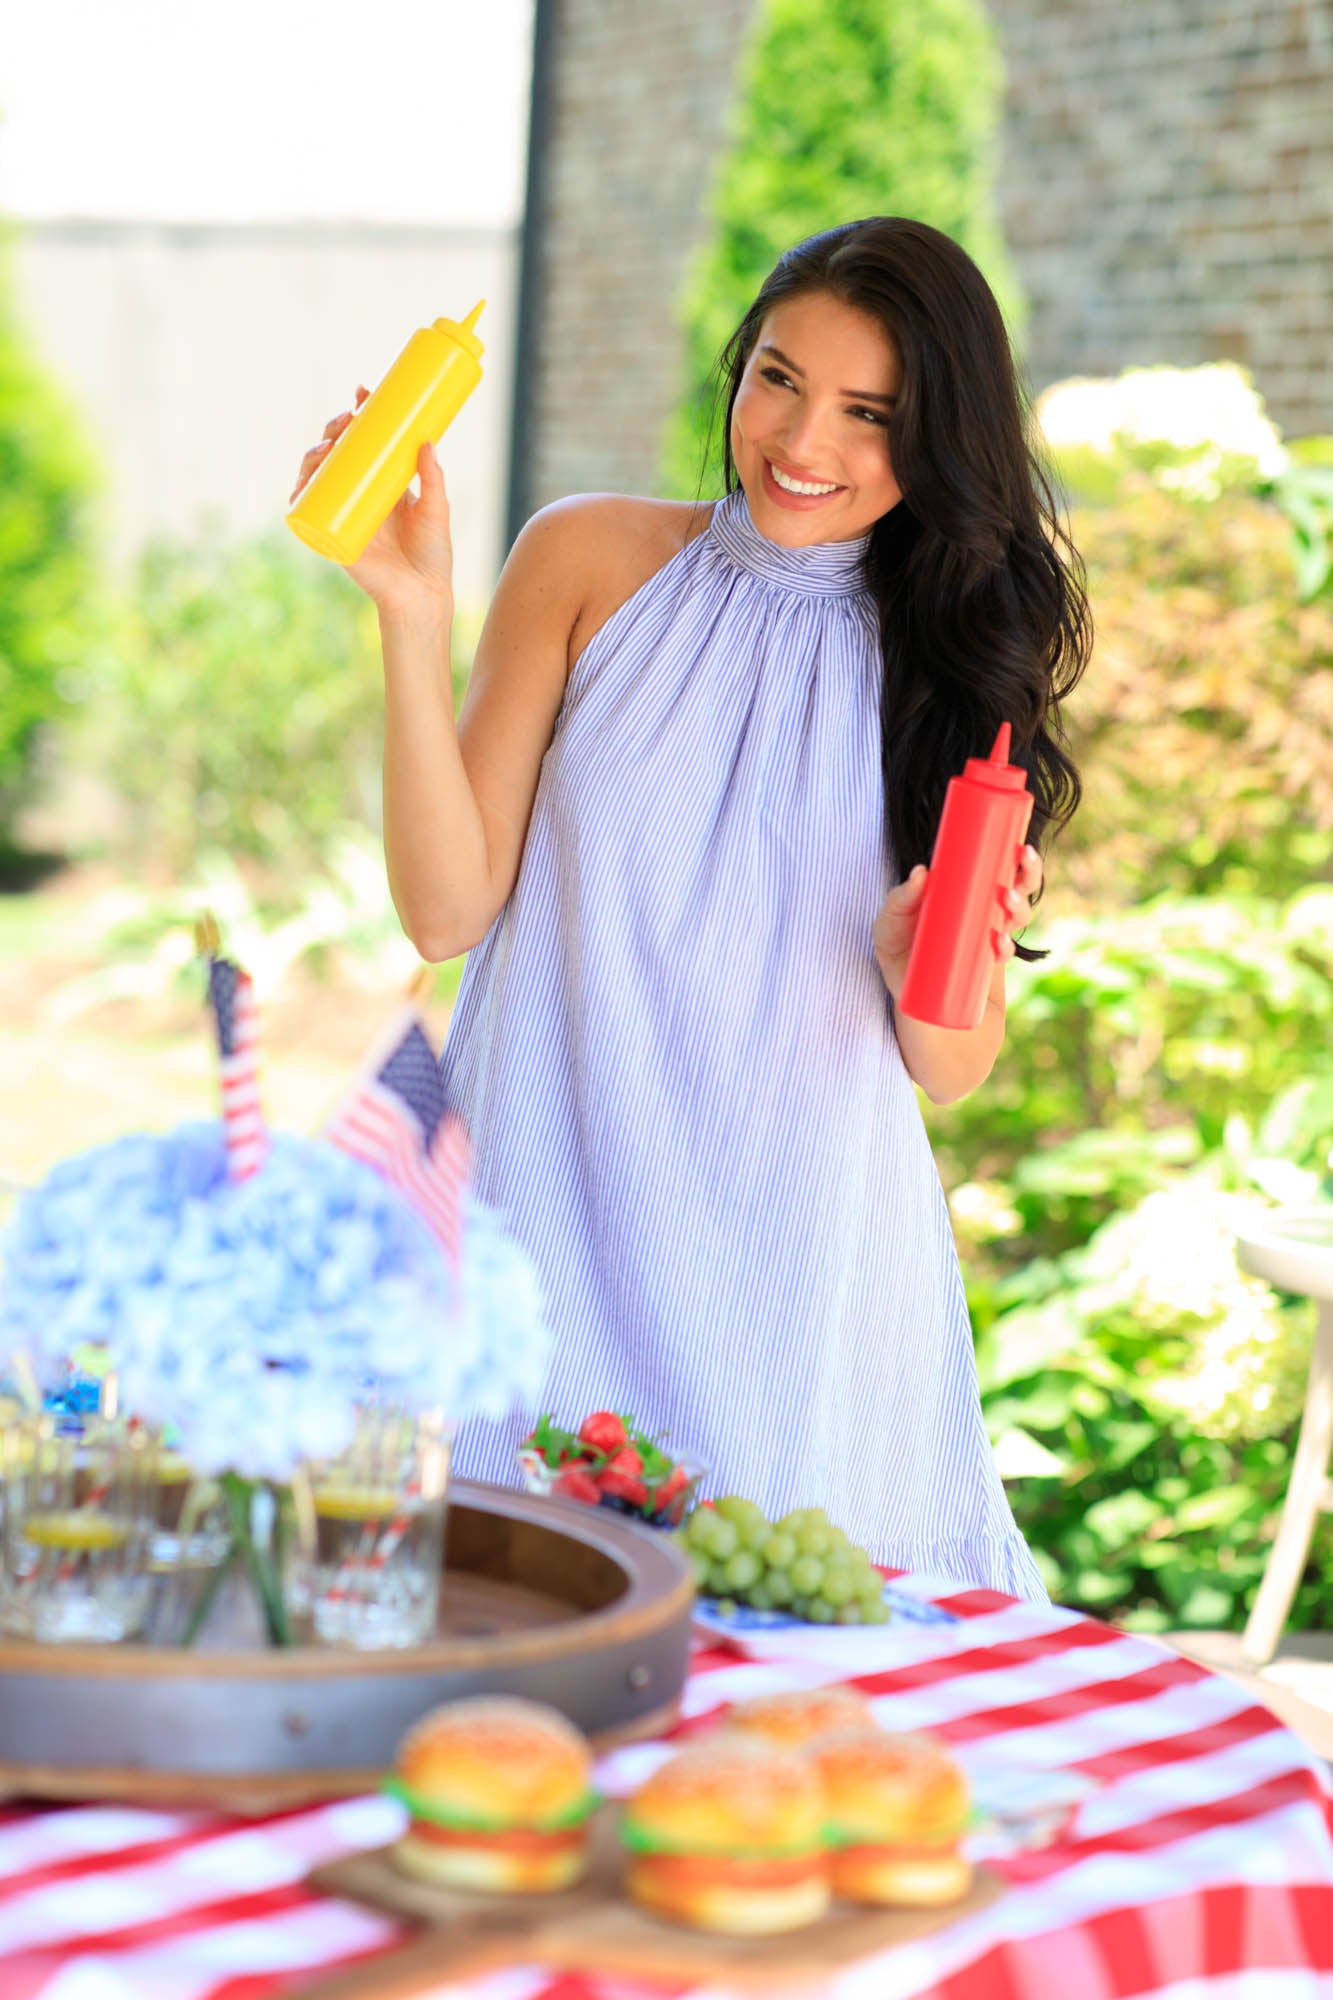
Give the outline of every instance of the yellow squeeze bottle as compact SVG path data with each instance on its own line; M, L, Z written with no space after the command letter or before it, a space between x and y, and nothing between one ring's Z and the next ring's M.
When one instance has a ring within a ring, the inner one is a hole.
M436 443L480 380L483 346L474 329L484 305L483 299L461 323L443 317L415 333L302 490L286 518L293 532L318 553L346 566L355 562L406 490L416 470L419 449L426 440Z

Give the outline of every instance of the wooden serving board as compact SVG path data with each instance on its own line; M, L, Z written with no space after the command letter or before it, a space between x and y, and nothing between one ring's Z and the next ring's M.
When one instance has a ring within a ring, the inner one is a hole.
M584 1882L556 1896L509 1896L450 1890L417 1880L397 1870L390 1848L377 1849L316 1870L308 1879L312 1886L432 1926L430 1934L370 1965L355 1968L313 1989L309 2000L357 2000L357 1996L410 1994L419 1985L504 1963L532 1963L613 1975L687 1981L713 1980L762 1990L809 1984L852 1962L939 1930L993 1902L1004 1892L1005 1883L982 1867L968 1897L943 1908L882 1910L836 1905L827 1917L803 1929L764 1938L735 1938L674 1926L629 1903L623 1890L623 1853L617 1835L618 1808L599 1812L593 1827L591 1864Z

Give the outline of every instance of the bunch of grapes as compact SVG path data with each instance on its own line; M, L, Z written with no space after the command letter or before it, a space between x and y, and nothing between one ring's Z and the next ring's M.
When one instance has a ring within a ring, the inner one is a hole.
M851 1544L844 1531L831 1524L822 1508L796 1509L771 1523L755 1502L733 1494L695 1509L675 1538L690 1556L699 1593L758 1609L782 1610L814 1624L885 1624L889 1614L883 1600L883 1579L864 1549Z

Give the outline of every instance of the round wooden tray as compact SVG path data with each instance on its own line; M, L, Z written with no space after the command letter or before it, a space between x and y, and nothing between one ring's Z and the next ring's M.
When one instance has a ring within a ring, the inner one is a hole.
M481 1692L513 1693L553 1703L589 1734L606 1740L653 1733L670 1720L684 1679L693 1589L688 1563L667 1536L605 1511L460 1480L451 1486L438 1636L425 1647L371 1653L308 1647L266 1649L245 1595L225 1596L197 1648L160 1645L42 1646L15 1640L0 1643L0 1792L60 1798L105 1797L261 1811L307 1799L363 1791L379 1780L407 1726L440 1701Z

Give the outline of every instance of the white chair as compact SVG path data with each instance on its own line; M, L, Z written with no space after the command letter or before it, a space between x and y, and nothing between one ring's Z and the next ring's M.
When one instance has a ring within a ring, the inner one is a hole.
M1333 1205L1322 1208L1273 1210L1237 1236L1237 1257L1242 1268L1280 1289L1314 1298L1318 1303L1318 1318L1298 1442L1279 1527L1241 1643L1244 1660L1254 1666L1264 1666L1273 1658L1305 1565L1315 1521L1322 1511L1333 1511L1333 1480L1329 1476L1330 1453L1333 1448Z

